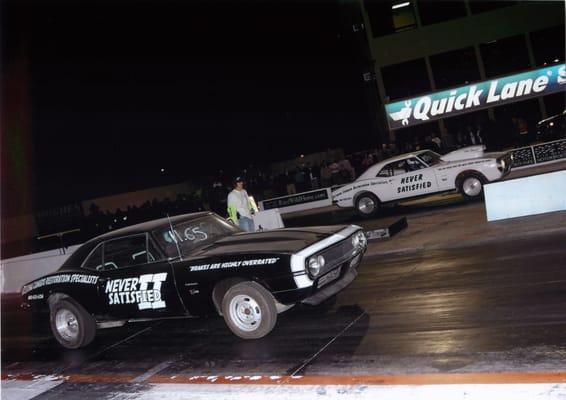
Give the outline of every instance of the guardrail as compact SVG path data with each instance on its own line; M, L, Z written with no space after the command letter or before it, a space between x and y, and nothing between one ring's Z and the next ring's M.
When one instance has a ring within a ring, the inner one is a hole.
M542 143L515 149L511 150L511 154L513 155L513 169L529 167L536 165L564 160L566 160L566 139L554 140L556 141Z

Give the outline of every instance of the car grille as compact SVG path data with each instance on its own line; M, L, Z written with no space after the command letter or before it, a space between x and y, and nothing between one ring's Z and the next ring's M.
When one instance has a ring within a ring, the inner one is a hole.
M506 173L511 169L513 161L511 155L511 153L506 153L502 158L505 162L505 168L503 172Z
M354 254L354 247L352 244L352 236L350 236L345 239L334 245L324 250L316 255L322 255L325 259L326 263L322 270L321 275L333 269L337 266L352 258Z

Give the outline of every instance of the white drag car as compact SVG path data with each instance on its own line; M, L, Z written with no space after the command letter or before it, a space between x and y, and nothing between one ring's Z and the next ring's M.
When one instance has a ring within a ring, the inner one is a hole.
M366 217L375 215L382 203L393 203L408 199L458 189L464 196L472 198L481 196L483 192L483 185L500 179L510 172L512 160L511 155L507 153L484 153L485 146L471 146L447 154L443 156L429 150L418 151L397 156L383 161L372 166L361 175L353 182L337 189L332 193L333 201L340 207L355 207L359 214Z

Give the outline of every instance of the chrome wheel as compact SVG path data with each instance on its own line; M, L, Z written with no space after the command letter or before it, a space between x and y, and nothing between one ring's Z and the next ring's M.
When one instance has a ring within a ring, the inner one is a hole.
M358 202L358 209L361 213L366 214L372 214L374 211L376 206L374 200L369 197L362 197Z
M262 318L261 308L258 304L252 297L244 295L237 295L231 299L229 306L230 317L233 323L240 329L244 331L249 332L256 330L260 326Z
M79 333L79 323L75 314L67 309L61 309L56 312L55 318L55 324L58 334L65 340L70 342L77 340Z
M473 197L477 196L481 193L482 189L482 182L476 177L470 177L465 179L462 185L463 192L469 197Z

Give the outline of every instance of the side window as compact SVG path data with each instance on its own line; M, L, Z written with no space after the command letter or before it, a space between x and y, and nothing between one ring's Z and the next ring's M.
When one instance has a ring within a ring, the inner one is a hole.
M84 268L92 270L101 270L102 268L102 251L103 245L101 244L100 243L90 255L85 262L84 261L83 268Z
M413 157L406 160L406 166L407 172L410 172L425 168L425 165L419 160L415 157Z
M384 166L377 176L380 177L390 177L407 173L407 169L406 160L400 160L388 164Z
M104 270L115 269L119 269L141 264L147 263L151 257L156 257L152 254L150 257L146 247L146 234L141 235L132 236L108 241L104 243Z
M390 177L399 175L407 173L418 170L425 167L425 165L415 157L397 161L385 165L377 175L377 177Z

